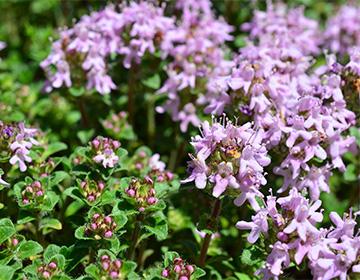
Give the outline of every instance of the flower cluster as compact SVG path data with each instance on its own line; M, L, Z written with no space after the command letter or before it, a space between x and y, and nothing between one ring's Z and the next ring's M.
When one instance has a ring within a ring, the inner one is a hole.
M191 276L194 271L195 270L193 265L187 264L186 263L182 258L178 257L176 258L175 258L171 264L162 271L161 276L169 279L178 280L190 280Z
M334 211L329 215L336 227L327 229L322 228L318 229L315 224L322 222L323 216L322 211L317 211L321 205L321 200L311 203L298 192L296 188L290 190L289 196L277 198L269 195L264 205L253 217L251 222L240 221L235 225L242 230L252 230L247 238L250 243L255 243L259 238L261 234L271 240L276 239L275 243L270 245L271 251L267 258L265 266L257 272L263 274L264 279L278 278L293 260L299 266L305 259L309 260L309 265L315 279L332 279L338 277L345 279L348 272L353 265L353 271L357 272L360 254L359 237L354 235L354 231L356 223L351 216L346 215L343 221Z
M160 155L156 154L150 155L143 150L139 149L135 154L132 159L131 167L135 170L135 175L144 175L149 177L153 180L157 182L171 181L174 177L174 174L166 169L166 164L160 160Z
M159 91L161 93L167 93L168 97L167 103L162 107L158 107L158 112L162 112L166 111L170 113L174 121L180 122L180 128L183 132L187 131L189 123L197 127L200 123L196 109L202 102L202 95L207 89L207 84L210 79L219 75L224 75L228 73L232 64L230 61L225 60L225 54L222 48L225 42L232 39L230 32L234 29L222 19L217 19L211 10L211 2L207 0L196 1L182 0L177 2L177 6L182 12L182 16L176 28L167 32L164 37L164 41L161 47L164 57L168 57L171 61L167 66L166 71L168 78L163 86Z
M24 123L11 124L7 124L1 121L0 122L0 132L1 146L5 145L2 150L7 152L11 154L10 164L19 166L21 172L27 171L27 167L26 163L32 162L30 155L30 151L33 146L39 145L39 142L34 138L38 133L38 129L28 128L25 127Z
M270 5L266 13L258 12L255 17L254 21L243 26L251 31L250 37L255 41L242 49L231 75L217 78L212 81L213 92L207 98L208 103L207 110L214 114L220 114L227 108L246 118L251 117L254 121L255 125L263 130L263 141L269 150L276 152L281 155L286 155L273 172L284 177L284 185L279 191L285 191L290 185L295 186L299 189L307 188L313 200L319 199L320 191L328 191L327 182L332 169L337 168L344 172L344 164L341 157L345 152L354 150L355 138L342 136L355 122L355 115L346 108L346 102L342 92L343 80L341 66L331 54L327 58L327 66L320 67L313 73L309 75L311 64L311 55L317 53L320 42L312 38L317 37L316 26L315 22L304 17L300 9L285 12L283 6L274 7ZM315 159L323 161L323 166L318 166L313 163ZM353 68L360 64L352 63ZM315 43L310 45L307 40ZM271 24L266 21L272 19Z
M343 5L339 10L336 15L328 20L325 32L324 33L324 42L325 46L335 53L339 53L343 55L347 53L353 46L360 46L360 7L348 5Z
M95 182L97 181L89 180L85 180L80 183L81 191L83 195L87 200L89 203L96 201L101 195L105 188L105 183L101 181Z
M124 56L123 64L126 68L130 68L132 62L139 63L146 52L155 53L155 46L161 42L164 32L172 27L173 20L163 16L163 8L157 7L150 3L144 1L140 3L132 2L127 6L123 6L121 12L117 12L114 6L108 6L104 10L83 16L77 24L73 28L65 29L60 32L60 39L53 43L51 53L40 65L44 70L48 79L47 83L45 87L45 91L50 92L54 88L67 87L71 87L75 81L86 81L86 85L87 89L94 89L101 94L107 94L116 87L109 74L109 62L111 54L116 54Z
M198 189L205 189L209 181L213 187L212 192L213 197L219 197L228 190L233 189L237 194L240 192L234 203L240 207L247 199L255 210L260 208L255 198L263 196L259 190L260 186L266 184L266 180L264 175L264 166L270 165L270 159L267 155L267 148L262 144L263 136L263 131L252 127L251 123L247 123L241 126L236 126L224 117L222 120L223 123L215 122L211 125L207 122L203 123L200 135L193 138L191 143L195 149L196 154L189 163L189 170L191 174L183 183L193 181Z
M15 249L19 243L19 240L15 237L11 238L10 238L2 243L0 243L0 250L3 251L7 249Z
M41 265L37 270L38 274L38 277L41 279L50 279L54 276L58 274L58 266L56 262L54 261L49 262L51 263Z
M92 215L91 222L86 226L85 231L85 235L88 236L93 236L95 239L110 238L112 237L115 229L116 229L117 225L113 218L109 216L105 216L102 214L96 213Z
M111 260L111 258L107 255L103 255L100 257L101 267L101 275L103 275L106 279L110 278L111 279L119 279L121 274L120 270L121 270L122 265L122 261L119 259Z
M102 164L104 168L108 168L108 167L112 168L118 163L119 159L119 158L116 154L117 149L121 146L119 145L121 145L119 141L108 138L97 136L91 143L92 150L94 153L93 159L96 163L100 164Z
M134 133L132 130L132 128L128 122L127 118L128 116L126 112L122 111L116 114L111 114L108 118L103 121L102 120L102 124L108 134L112 137L116 139L122 139L122 138L130 140L133 137Z
M150 177L147 176L142 180L134 178L131 181L129 185L125 190L125 194L126 193L128 197L132 198L136 204L137 207L140 212L144 212L146 208L157 203L158 199L156 198L156 194L153 181Z
M27 186L25 188L22 192L21 194L22 196L22 202L24 205L35 204L41 204L44 199L45 192L44 189L39 181L34 181L34 182Z

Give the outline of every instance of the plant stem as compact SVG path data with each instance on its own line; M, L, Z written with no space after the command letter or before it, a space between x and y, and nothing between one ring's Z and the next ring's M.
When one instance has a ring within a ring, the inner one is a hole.
M139 214L136 219L135 226L134 230L132 235L131 242L128 252L127 256L129 260L133 260L134 258L135 252L140 234L141 228L141 224L143 220L143 215Z
M134 129L134 123L135 105L134 103L135 99L135 95L136 75L136 71L137 73L136 65L132 65L129 71L128 84L128 118L129 122L133 127Z
M217 224L217 220L220 214L221 210L221 201L220 199L216 199L216 200L213 207L211 216L208 223L208 228L209 230L213 230L216 228ZM207 233L204 239L204 241L201 249L199 261L199 266L204 268L207 255L207 253L211 240L211 238L212 234L208 233Z

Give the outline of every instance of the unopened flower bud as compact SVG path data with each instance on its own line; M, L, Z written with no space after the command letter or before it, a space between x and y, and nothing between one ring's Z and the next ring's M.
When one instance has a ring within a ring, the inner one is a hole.
M111 238L113 234L112 231L106 231L104 235L105 238Z
M99 140L98 139L94 139L92 142L92 146L96 149L98 149L100 144Z
M44 271L42 274L43 277L47 279L50 278L50 273L48 271Z
M120 268L122 264L121 260L117 259L114 261L115 266L118 268Z
M54 262L50 262L48 265L49 268L55 270L57 268L57 264Z
M194 267L191 265L186 265L186 269L191 275L194 271Z
M18 239L14 238L13 238L11 242L13 246L17 246L18 242L19 243Z
M113 280L114 279L118 278L118 272L116 271L112 271L110 272L110 276Z
M104 222L107 224L111 224L112 220L113 219L109 216L107 216L104 218Z
M181 271L182 270L180 265L176 265L174 266L174 270L176 273L180 273Z
M165 268L162 272L162 276L167 278L169 275L169 271L166 269Z
M105 261L103 262L102 263L102 267L105 271L108 270L110 265L109 266L109 262Z

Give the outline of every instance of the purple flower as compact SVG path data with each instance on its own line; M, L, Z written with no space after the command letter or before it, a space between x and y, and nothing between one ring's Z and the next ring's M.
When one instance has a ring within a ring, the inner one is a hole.
M268 213L266 209L264 209L257 212L256 216L252 216L252 222L250 222L240 221L236 223L236 227L241 230L245 230L250 229L251 231L247 238L248 242L251 243L255 243L258 239L260 235L260 233L264 233L267 234L268 230L268 223L267 219Z

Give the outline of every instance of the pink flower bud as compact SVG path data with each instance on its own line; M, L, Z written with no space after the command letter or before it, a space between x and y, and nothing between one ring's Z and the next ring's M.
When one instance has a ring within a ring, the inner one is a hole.
M112 271L110 272L110 276L113 280L114 279L118 278L118 272L116 271Z
M35 181L35 183L34 181L32 185L37 188L41 188L41 183L39 181Z
M176 273L180 273L181 271L182 270L180 265L176 265L174 266L174 270Z
M149 197L147 200L148 204L152 205L156 203L157 201L158 200L154 197Z
M100 214L96 213L93 215L93 219L98 219L100 216Z
M150 178L152 177L146 176L144 179L147 184L153 184L153 180Z
M112 143L112 146L115 148L113 149L118 149L120 146L121 145L119 141L114 140Z
M55 270L57 268L57 264L54 262L50 262L48 265L49 268L53 270Z
M22 202L24 203L22 204L29 204L29 200L25 198L24 198Z
M108 270L110 265L109 266L109 262L105 261L103 262L102 263L102 267L105 271Z
M104 235L105 238L111 238L113 234L112 231L106 231Z
M126 117L126 112L122 111L120 112L119 113L119 117L124 118Z
M17 246L18 242L19 243L18 239L14 238L12 240L12 244L13 246Z
M95 201L95 197L93 195L89 195L87 198L88 201L91 202Z
M109 216L107 216L104 218L104 222L107 224L111 224L112 220L113 219Z
M143 167L144 166L140 163L136 163L135 166L135 167L137 170L141 170Z
M134 197L135 195L136 194L134 189L127 189L126 192L130 197Z
M43 277L47 279L50 278L50 273L48 271L44 271L42 274Z
M41 191L38 191L36 192L36 196L42 196L43 195L43 191L39 190Z
M144 212L145 210L145 208L143 207L141 207L137 210L139 210L139 212Z
M165 268L162 272L162 276L166 278L169 276L169 271L166 269Z
M121 260L117 259L114 261L115 266L118 268L120 268L122 264Z
M92 146L96 149L98 149L100 145L100 141L96 138L92 141Z
M92 223L91 225L91 229L94 230L98 229L97 228L97 224L96 223Z
M98 187L100 190L101 191L105 188L105 184L101 181L99 182L98 183Z
M81 188L85 189L84 188L86 187L87 183L84 181L83 180L80 184Z
M180 277L179 280L189 280L189 278L188 277L183 275L183 276Z
M146 156L146 155L145 151L140 151L138 155L140 156L138 157L145 158Z
M103 255L101 258L102 261L108 260L109 258L109 256L107 255Z
M167 175L168 180L172 180L174 176L173 173L169 172L166 172L166 177Z
M178 257L173 260L173 261L175 264L179 264L183 262L182 258Z
M287 234L283 232L279 232L277 235L277 237L280 241L285 242L289 241L288 240L288 236Z
M186 269L191 275L194 271L194 267L191 265L186 265Z
M157 178L158 183L159 182L163 182L164 181L164 177L161 175L160 174Z
M32 193L33 192L33 188L30 186L28 186L25 188L26 192Z

